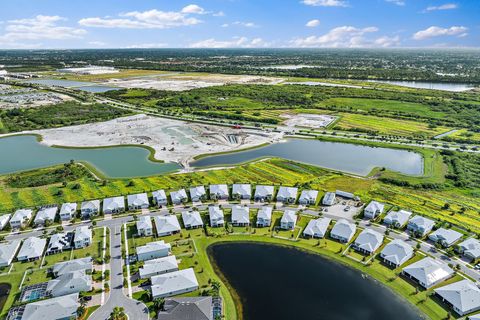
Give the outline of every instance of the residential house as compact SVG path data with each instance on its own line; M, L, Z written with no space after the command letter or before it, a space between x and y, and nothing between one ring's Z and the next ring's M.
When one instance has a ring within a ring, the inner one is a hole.
M315 219L310 220L303 232L304 237L317 238L324 238L326 235L331 219L326 217Z
M158 191L153 191L152 194L153 201L156 206L160 208L160 207L167 206L168 202L166 194L164 190L156 190Z
M0 216L0 231L4 229L7 225L10 219L11 215L12 214L4 214Z
M226 184L217 184L215 185L210 185L210 199L213 200L228 200L229 196L229 192L228 187Z
M449 247L461 239L463 235L461 233L451 229L439 228L430 234L428 237L430 240L436 243L440 243L443 247Z
M460 243L457 248L457 251L467 257L473 260L476 260L480 258L480 241L474 238L470 238Z
M217 206L209 206L208 208L209 212L209 216L210 224L211 227L220 227L224 226L225 222L224 221L224 214L222 209L221 209Z
M434 259L430 257L426 257L421 260L409 265L403 269L402 273L406 276L413 280L417 282L423 287L427 289L438 284L454 275L454 271L445 263L441 261Z
M429 233L433 228L435 226L435 222L434 221L424 217L417 215L410 219L407 225L407 229L411 231L417 235L422 237Z
M58 207L54 206L50 206L52 207L44 207L39 210L36 215L34 219L34 224L37 226L44 226L49 223L53 223L55 219L58 209Z
M34 236L28 238L24 241L20 250L17 256L17 260L22 262L27 261L31 261L39 259L43 254L46 244L46 239L42 239Z
M145 261L144 265L139 269L139 275L141 279L150 278L150 277L166 273L173 272L179 270L178 265L177 258L173 255L164 257Z
M81 258L62 262L56 263L52 268L52 272L55 278L56 277L69 273L76 271L83 270L87 273L91 273L93 270L93 261L91 257Z
M91 218L91 217L99 214L100 212L100 201L98 200L89 200L91 201L86 201L82 202L81 207L81 214L82 218Z
M197 211L183 211L182 213L182 217L183 223L186 229L202 228L203 226L203 221L199 212Z
M233 184L232 191L232 198L238 200L250 200L252 192L251 191L251 185L249 184Z
M9 266L12 262L19 248L20 248L21 240L13 240L6 242L0 243L0 267L5 267Z
M154 218L156 226L157 234L158 237L171 235L173 234L181 231L181 228L178 220L176 215L168 215L164 216L155 216Z
M372 229L367 228L362 231L353 243L352 248L357 251L370 255L372 254L383 244L384 235Z
M413 257L414 253L412 246L401 240L396 239L386 244L383 250L381 251L380 256L384 262L396 268L400 266L406 262Z
M191 187L189 191L190 191L190 195L192 203L193 202L197 202L206 200L207 197L205 188L202 184L202 186Z
M410 218L411 214L413 213L408 211L402 210L398 210L400 211L390 211L385 217L383 221L386 225L397 228L399 228L403 227L407 223Z
M77 203L63 203L60 210L60 219L63 221L67 221L72 220L75 216L77 209Z
M166 257L170 254L171 250L171 245L163 240L152 242L143 245L136 248L137 259L140 261L144 261L149 260Z
M318 191L316 190L303 190L299 198L299 204L302 205L315 205L317 200L318 195Z
M181 270L160 275L155 276L151 278L151 282L152 298L154 299L172 296L181 294L197 290L199 286L193 268L189 268L187 269Z
M186 192L185 189L179 189L181 190L171 192L170 195L172 202L175 205L179 205L188 202L188 197Z
M135 210L148 209L150 205L147 193L137 193L139 194L127 195L127 199L128 209L131 210Z
M292 230L295 228L297 220L297 215L295 211L291 210L285 210L282 216L280 224L280 228L286 230Z
M77 249L87 247L91 245L92 243L92 230L87 226L80 226L75 229L74 241L74 245L75 249Z
M74 235L72 232L67 232L65 233L58 233L51 236L50 239L46 252L47 255L62 252L65 250L69 250L72 248L72 244Z
M257 185L255 189L254 200L257 202L268 202L272 200L274 195L274 188L273 186L265 185Z
M157 311L157 320L191 320L195 319L202 320L214 320L213 311L213 300L211 296L204 296L200 297L183 297L165 298L163 310Z
M336 194L333 192L326 192L322 200L322 204L326 206L331 206L335 204Z
M245 206L235 205L232 208L232 214L231 218L232 220L232 224L235 226L250 226L249 207Z
M330 237L344 243L349 243L355 234L356 230L356 225L353 223L351 223L344 219L339 219L335 224L332 229L330 233Z
M435 294L445 303L451 307L459 316L464 316L473 312L480 310L480 290L476 284L470 280L467 279L449 284L436 289L434 289Z
M281 202L291 204L295 203L297 196L297 194L298 188L281 186L278 191L277 196L276 198L278 202Z
M150 216L139 216L139 217L136 223L137 233L140 236L149 236L153 235L153 227L152 223L151 218Z
M372 201L365 207L364 212L364 217L368 219L374 219L383 213L384 209L384 204L376 201Z
M256 223L257 227L269 227L271 226L272 218L272 214L273 208L270 206L266 206L259 209L257 215L257 219Z
M13 318L16 320L38 320L43 319L56 320L77 319L77 311L80 306L78 293L69 295L63 296L50 299L42 300L30 303L23 307L19 317Z
M87 292L92 290L92 275L86 274L85 270L78 270L69 273L63 274L56 278L49 281L47 285L46 292L47 296L56 297L63 296L71 294L83 292Z
M32 215L33 211L29 209L19 209L14 213L10 220L10 225L12 229L19 229L23 227L27 226L32 218Z
M125 212L125 199L122 195L117 197L113 197L104 199L103 202L103 213L106 214L116 214L120 213Z

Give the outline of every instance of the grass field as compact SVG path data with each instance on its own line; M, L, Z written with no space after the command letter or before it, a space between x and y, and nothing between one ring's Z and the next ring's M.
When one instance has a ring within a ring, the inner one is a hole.
M448 137L453 139L454 140L462 141L463 140L471 140L476 142L480 142L480 133L476 132L472 132L466 129L461 129L449 135L448 136Z
M134 77L149 76L159 74L164 74L172 72L153 70L126 69L121 69L119 72L115 73L102 74L94 75L82 75L62 73L54 72L56 73L45 73L45 75L53 75L57 78L68 79L66 80L89 81L105 81L110 79Z

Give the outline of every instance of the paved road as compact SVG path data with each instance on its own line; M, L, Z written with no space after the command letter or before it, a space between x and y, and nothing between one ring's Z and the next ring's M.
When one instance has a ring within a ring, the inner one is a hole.
M126 297L123 288L123 269L122 248L121 225L116 220L110 220L112 225L110 228L110 252L111 256L110 265L111 268L110 273L111 282L110 287L110 293L108 299L105 304L98 309L91 315L89 319L96 320L104 320L109 319L111 313L114 307L119 306L124 307L129 319L148 320L149 316L148 309L145 304L135 300Z

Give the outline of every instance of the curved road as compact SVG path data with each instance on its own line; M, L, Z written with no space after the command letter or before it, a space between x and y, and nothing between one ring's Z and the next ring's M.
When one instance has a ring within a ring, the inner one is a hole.
M148 320L149 318L148 307L139 301L131 299L125 296L123 288L123 267L122 250L121 223L115 223L110 226L110 252L111 256L110 265L110 276L111 280L109 297L105 304L95 311L89 318L93 320L104 320L109 319L111 313L116 306L124 307L126 313L131 320Z

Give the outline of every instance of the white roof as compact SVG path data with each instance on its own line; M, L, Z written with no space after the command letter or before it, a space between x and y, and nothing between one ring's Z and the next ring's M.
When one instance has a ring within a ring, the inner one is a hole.
M11 216L11 214L4 214L0 216L0 230L7 224Z
M460 243L459 246L464 250L464 254L465 254L467 253L473 257L480 257L480 241L474 238L470 238Z
M383 212L384 208L384 204L376 201L371 201L367 206L365 209L365 210L375 212Z
M312 236L320 234L324 236L332 219L324 217L322 218L314 219L310 220L308 224L304 230L304 234Z
M249 215L249 208L245 206L236 205L232 207L232 221L234 221L237 223L248 223L250 222Z
M271 220L273 208L270 206L266 206L259 209L259 210L257 214L257 219Z
M190 194L191 198L197 197L198 198L199 198L205 195L206 193L204 186L203 185L201 186L191 187L189 191L190 191Z
M151 242L146 244L142 246L136 247L136 251L137 255L146 254L159 251L160 250L168 249L169 250L171 249L171 245L162 240L159 241L153 242Z
M56 207L46 207L42 208L38 211L34 220L34 222L43 222L47 220L54 221L58 208L58 207L54 206Z
M408 211L402 210L398 210L400 211L391 211L385 216L384 220L385 222L390 223L396 222L402 225L406 224L408 220L412 214L413 213Z
M440 228L435 231L429 235L429 237L432 241L436 241L440 240L444 241L448 244L452 244L457 241L462 237L461 233L451 229Z
M24 241L22 246L18 254L18 257L27 257L27 259L40 257L42 255L46 245L47 241L48 240L44 239L38 238L33 236L28 238Z
M50 280L47 284L47 291L51 292L52 296L58 296L65 292L64 289L68 288L72 289L75 288L77 292L91 289L92 283L92 275L86 274L85 270L77 270L75 271L63 274L54 279Z
M89 209L92 210L97 210L97 212L100 208L100 200L89 200L91 201L86 201L82 202L81 206L81 210Z
M184 225L188 225L193 227L196 226L203 226L203 221L199 212L197 211L183 211L182 214L182 218Z
M0 243L0 264L8 264L11 262L15 255L20 245L21 241L22 240L11 240L13 241L3 242L5 243Z
M173 292L177 292L186 289L194 287L198 287L198 282L195 275L193 268L185 269L164 274L152 277L151 279L152 289L152 295L156 296Z
M109 210L113 210L124 209L125 207L125 200L123 196L119 196L117 197L113 197L104 199L103 202L103 211Z
M172 232L176 232L181 230L179 222L176 216L177 215L169 215L165 216L156 216L154 217L157 231L158 234L162 234Z
M233 184L232 191L233 194L238 194L242 196L251 196L251 185L249 184Z
M140 194L127 195L127 201L129 206L142 206L146 204L149 205L149 202L147 193L138 193Z
M318 191L316 190L303 190L301 193L299 200L316 200L318 195Z
M87 226L80 226L75 229L74 243L75 242L79 241L83 241L85 239L90 239L91 241L92 235L92 230Z
M77 209L77 203L63 203L60 210L60 215L62 215L66 213L70 214L74 213Z
M453 275L454 271L446 264L440 261L434 259L430 257L427 257L408 266L403 269L404 272L414 277L419 281L423 283L428 287L437 282L447 278Z
M163 201L167 199L167 198L166 194L164 190L157 190L152 192L152 197L158 201Z
M54 274L58 274L58 275L71 272L78 270L92 270L93 266L92 258L91 257L87 257L85 258L81 258L73 260L62 262L57 263L53 266L52 270Z
M139 270L140 276L144 275L148 275L158 273L160 273L177 268L178 268L177 258L173 255L172 255L164 257L145 261L143 267L139 268Z
M281 223L296 223L297 219L297 215L295 211L291 210L285 210L283 216L282 214Z
M79 293L76 293L68 295L26 304L21 320L40 320L63 319L75 318L77 316L76 312L80 305L78 302Z
M409 224L413 224L417 226L418 227L422 227L425 229L434 228L432 227L436 224L435 223L434 221L429 219L422 216L416 215L418 216L415 216L409 220Z
M475 283L470 280L462 280L457 282L438 288L434 290L437 294L447 301L463 313L472 311L480 308L480 290Z
M480 320L480 313L474 315L472 315L468 317L468 320Z
M384 237L382 234L372 229L367 228L362 231L357 238L354 243L357 248L363 249L367 251L372 252L376 250L382 244Z
M209 206L209 215L210 219L223 219L224 217L223 210L222 210L217 206Z
M181 189L177 191L172 191L170 194L172 201L172 202L176 202L181 201L188 198L186 193L185 189Z
M335 224L333 227L331 231L331 235L333 235L347 239L351 238L355 233L356 229L356 225L353 223L351 223L344 219L339 219Z
M257 185L255 189L255 196L261 197L265 197L271 195L273 195L274 191L274 187L269 185Z
M215 185L210 185L210 193L219 195L228 196L228 186L225 184L217 184Z
M12 215L11 221L22 221L25 219L31 219L32 213L33 211L29 209L20 209L16 211L15 212L13 216Z
M66 242L68 239L68 233L63 232L61 233L57 233L51 236L49 241L48 248L49 249L53 247L56 248L61 248L65 247L66 244L70 244Z
M413 250L412 246L401 240L395 239L386 245L382 251L381 256L386 260L396 265L400 265L408 259L413 255Z
M288 198L296 198L297 194L298 188L293 187L289 187L281 186L279 189L277 196L277 197Z
M333 192L326 192L322 201L323 204L333 204L335 200L336 194Z
M152 229L152 224L151 217L149 216L140 216L137 222L136 223L137 231L139 230Z

